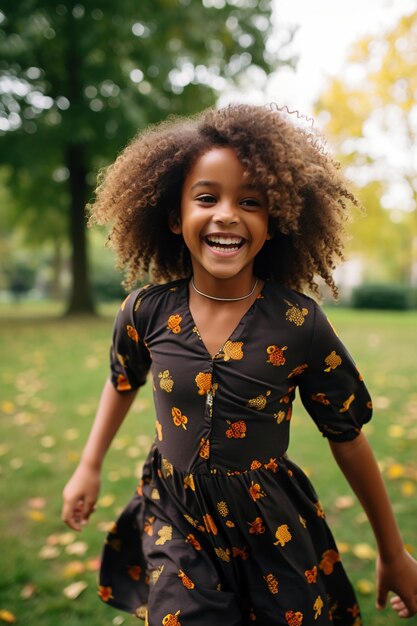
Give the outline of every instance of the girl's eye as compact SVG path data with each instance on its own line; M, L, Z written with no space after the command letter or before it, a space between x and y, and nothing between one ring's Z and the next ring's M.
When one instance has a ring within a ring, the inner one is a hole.
M210 194L201 194L195 199L199 202L203 204L212 204L216 202L216 200L214 196Z
M255 209L260 207L262 203L258 200L254 198L244 198L246 199L241 200L240 204L249 209Z

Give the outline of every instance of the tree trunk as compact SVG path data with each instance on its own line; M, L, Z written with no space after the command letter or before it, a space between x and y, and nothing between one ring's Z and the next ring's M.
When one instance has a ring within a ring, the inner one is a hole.
M84 150L82 145L73 144L68 146L66 153L67 166L70 174L69 178L70 196L70 239L72 251L71 256L72 283L67 314L94 314L95 310L89 278L87 246L85 206L87 195L86 168L84 162Z

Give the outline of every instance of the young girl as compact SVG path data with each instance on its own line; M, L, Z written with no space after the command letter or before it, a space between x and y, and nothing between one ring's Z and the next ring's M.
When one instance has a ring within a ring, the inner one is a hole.
M111 359L111 379L105 384L97 415L79 466L64 489L63 519L72 528L80 531L92 512L98 495L103 457L138 391L151 371L156 412L156 435L137 492L109 534L104 551L99 592L102 600L146 619L149 626L241 626L253 623L259 626L361 625L360 610L317 496L307 477L287 456L292 405L297 387L303 404L330 444L334 457L364 507L374 531L379 550L377 569L377 606L383 608L390 590L398 594L390 602L401 618L417 613L417 564L405 550L378 469L361 427L371 418L371 401L358 370L318 305L301 290L317 291L315 279L320 276L335 293L332 272L336 260L342 258L342 229L348 203L356 203L341 174L313 132L292 123L290 116L277 108L237 105L205 112L190 120L172 120L143 132L124 150L101 182L91 216L96 223L112 223L110 239L127 271L129 286L139 276L150 275L155 284L132 292L125 300L115 322Z

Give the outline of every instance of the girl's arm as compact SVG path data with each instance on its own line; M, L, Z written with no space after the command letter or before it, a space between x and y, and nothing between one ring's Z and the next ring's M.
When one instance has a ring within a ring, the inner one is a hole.
M136 391L118 393L109 379L104 386L93 425L78 466L63 490L63 505L61 517L66 524L75 530L80 531L87 522L90 515L94 510L100 487L100 476L102 463L109 446L122 423L136 395Z
M400 617L409 617L417 613L417 563L405 550L398 526L395 519L385 486L373 453L365 435L362 433L352 441L339 443L329 442L332 452L339 466L363 507L373 529L379 552L377 568L377 607L381 609L385 607L389 590L399 595L391 600L392 605Z

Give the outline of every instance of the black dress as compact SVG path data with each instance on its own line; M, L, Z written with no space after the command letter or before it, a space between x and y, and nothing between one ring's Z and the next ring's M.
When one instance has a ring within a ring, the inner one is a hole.
M272 282L268 283L214 359L208 354L188 307L188 281L182 280L165 285L151 286L134 292L124 301L115 323L111 357L113 385L121 392L144 385L149 369L152 375L156 413L156 436L136 493L109 534L103 552L99 594L105 602L144 618L150 626L213 626L220 624L266 626L361 625L359 608L317 496L308 478L287 456L292 403L298 386L302 402L324 436L337 442L354 439L371 416L371 402L359 372L318 305L312 299Z

